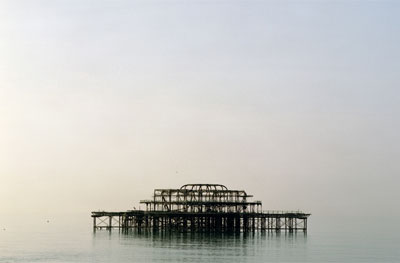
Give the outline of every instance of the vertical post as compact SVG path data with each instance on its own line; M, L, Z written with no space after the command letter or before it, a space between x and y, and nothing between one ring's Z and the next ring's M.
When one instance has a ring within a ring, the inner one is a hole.
M243 218L243 224L244 232L247 232L248 230L248 220L247 215L244 215Z
M240 216L237 216L235 219L235 228L236 232L240 232L241 228L241 220Z
M193 216L191 216L190 219L190 224L191 232L194 232L195 228L195 224Z
M288 218L285 216L284 222L285 220L285 225L284 230L287 231L288 227Z
M281 221L280 217L276 217L275 220L276 221L275 225L276 231L280 231L281 229L281 222L279 221Z
M95 232L97 227L96 224L96 217L93 217L93 229Z
M288 221L289 219L289 232L293 232L293 218L289 218Z
M183 232L187 232L187 220L186 216L183 216L181 217L183 221Z

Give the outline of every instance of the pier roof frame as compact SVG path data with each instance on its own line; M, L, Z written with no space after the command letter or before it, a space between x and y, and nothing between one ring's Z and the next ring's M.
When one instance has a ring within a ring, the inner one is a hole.
M227 190L229 189L225 186L221 184L186 184L180 187L182 188L179 189L186 190L190 190L203 191L216 190L220 191L221 190Z

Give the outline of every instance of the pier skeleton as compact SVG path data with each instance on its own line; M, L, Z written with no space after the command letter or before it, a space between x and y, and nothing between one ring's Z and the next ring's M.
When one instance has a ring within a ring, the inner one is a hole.
M146 210L130 210L123 212L112 212L100 211L92 212L93 224L94 230L101 229L115 229L126 230L135 228L139 230L145 229L160 230L176 230L184 232L238 232L242 231L245 232L259 230L266 231L280 231L282 230L291 232L299 230L307 231L307 219L311 214L298 211L262 211L262 201L251 201L252 195L248 195L244 190L230 190L223 185L217 184L187 184L178 189L154 189L153 200L141 200L140 203L146 205Z

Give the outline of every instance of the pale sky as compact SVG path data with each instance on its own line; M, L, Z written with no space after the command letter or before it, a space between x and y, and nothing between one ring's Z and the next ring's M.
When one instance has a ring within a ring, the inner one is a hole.
M235 189L243 189L263 201L264 209L302 210L313 213L315 220L339 214L358 218L371 215L371 211L384 212L383 221L391 216L399 216L400 154L399 132L400 96L399 86L400 52L400 3L396 1L96 1L68 0L28 1L1 0L0 8L0 214L31 213L89 213L93 210L126 210L138 205L138 200L150 198L154 188L177 188L186 183L219 183Z

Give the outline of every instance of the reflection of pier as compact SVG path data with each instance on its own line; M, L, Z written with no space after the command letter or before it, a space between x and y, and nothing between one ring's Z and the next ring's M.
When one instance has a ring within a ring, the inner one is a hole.
M249 201L252 196L241 190L228 190L224 185L210 184L189 184L183 186L179 189L156 189L152 200L143 200L139 203L146 204L146 210L130 210L123 212L109 212L101 211L92 213L94 229L109 229L116 228L125 230L134 228L160 230L173 229L185 232L189 231L208 232L233 232L263 230L274 230L278 231L283 230L290 232L300 230L307 231L307 218L311 215L298 211L262 211L262 205L261 201Z

